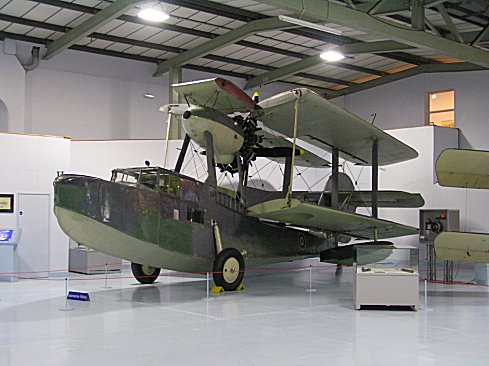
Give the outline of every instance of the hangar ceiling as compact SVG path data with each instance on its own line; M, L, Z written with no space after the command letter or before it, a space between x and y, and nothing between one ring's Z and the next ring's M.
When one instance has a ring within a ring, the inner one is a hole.
M340 1L312 0L163 0L159 1L121 0L110 1L90 0L0 0L0 39L14 39L45 45L44 59L53 58L68 48L81 51L149 62L155 65L155 77L163 75L173 68L180 67L247 79L246 87L250 89L274 81L281 81L301 86L314 87L328 97L344 95L422 73L489 69L489 1L479 0L347 0ZM137 12L142 8L157 5L170 14L170 20L156 24L137 18ZM327 26L341 33L337 35L309 28L295 26L278 19L280 14ZM340 62L325 62L319 58L320 52L332 49L342 50L348 57Z

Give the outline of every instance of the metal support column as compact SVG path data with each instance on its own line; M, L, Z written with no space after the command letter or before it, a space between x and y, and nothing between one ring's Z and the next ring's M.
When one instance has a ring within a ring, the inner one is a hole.
M285 195L288 192L289 186L291 182L291 177L292 161L292 157L288 155L285 159L285 165L283 181L283 186L282 191Z
M339 167L339 152L338 148L333 148L332 153L332 176L331 199L331 208L336 209L340 208L339 207L339 193L338 195L339 189L339 173L338 175Z
M217 179L215 167L214 153L213 138L212 134L208 131L205 131L204 133L206 144L206 154L207 162L208 176L207 181L211 187L216 188L217 186Z
M379 190L378 183L378 140L374 140L372 146L372 215L374 218L378 218L378 188Z
M174 84L182 82L182 70L179 66L175 68L171 68L169 72L169 104L177 104L181 103L181 99L179 94L175 92L172 86ZM182 135L181 130L182 132L181 120L172 114L170 117L170 123L169 134L166 138L173 139L181 139Z
M184 139L180 153L175 167L175 172L180 173L183 163L190 141L190 137L186 134Z

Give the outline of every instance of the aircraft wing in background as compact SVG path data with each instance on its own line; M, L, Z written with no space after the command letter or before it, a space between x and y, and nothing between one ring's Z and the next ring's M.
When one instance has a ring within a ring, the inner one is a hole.
M435 168L439 184L443 186L468 188L489 189L489 151L453 149L445 149L439 156L436 161Z

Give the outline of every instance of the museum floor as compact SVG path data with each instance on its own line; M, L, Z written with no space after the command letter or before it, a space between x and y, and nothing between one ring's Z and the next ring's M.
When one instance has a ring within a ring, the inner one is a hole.
M0 282L0 365L64 365L324 365L488 365L489 354L489 291L487 287L459 285L429 284L428 307L432 311L354 310L352 298L352 270L347 268L338 273L331 266L312 270L312 287L318 290L311 294L305 291L309 286L309 270L295 271L273 271L245 277L246 292L221 294L212 301L205 301L207 281L195 278L162 276L155 285L139 285L125 269L122 274L111 274L107 289L103 276L70 275L69 289L90 292L91 302L68 301L72 311L60 311L66 307L64 297L65 281L62 277L46 280L24 280L14 283ZM422 291L419 303L425 304Z

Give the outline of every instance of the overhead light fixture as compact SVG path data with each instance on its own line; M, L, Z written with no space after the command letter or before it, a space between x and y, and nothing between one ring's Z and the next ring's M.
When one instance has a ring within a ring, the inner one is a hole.
M329 27L323 26L325 25L310 22L295 18L283 15L278 15L278 19L285 22L298 25L304 27L336 35L340 35L343 33L340 31Z
M146 93L142 96L144 96L144 98L151 99L155 99L155 95L151 93Z
M154 8L142 8L137 15L139 18L152 22L162 22L170 18L169 14L166 13L158 9Z
M320 54L321 59L326 60L324 61L334 62L339 61L345 58L345 55L337 51L331 50L329 51L327 51Z

